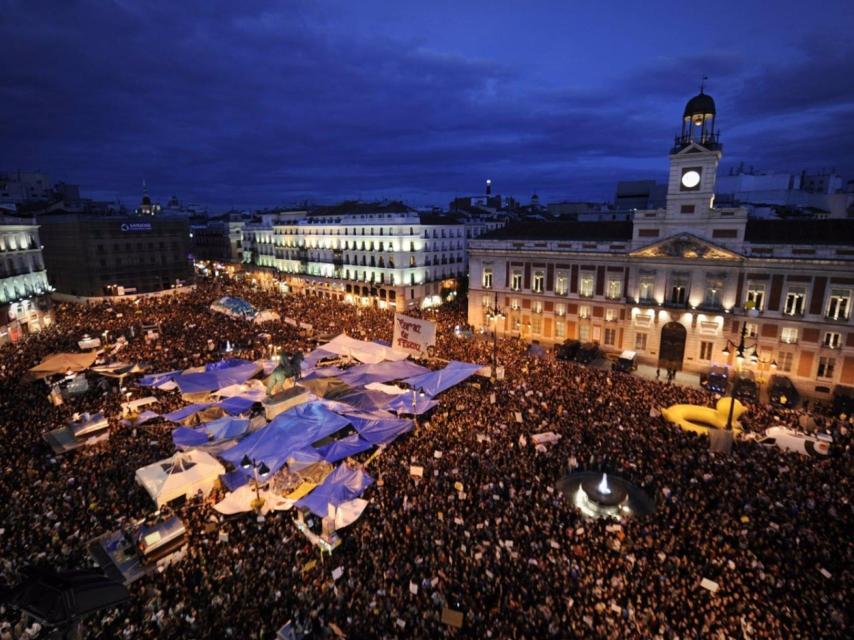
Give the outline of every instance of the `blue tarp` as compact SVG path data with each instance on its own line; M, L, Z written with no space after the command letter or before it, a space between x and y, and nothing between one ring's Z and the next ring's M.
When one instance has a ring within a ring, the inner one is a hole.
M356 433L319 448L317 450L320 455L328 462L333 463L367 450L374 446L370 441L366 440Z
M205 409L211 406L213 406L212 403L196 403L194 404L188 405L177 410L163 415L162 417L167 420L173 422L180 422L188 417Z
M254 363L245 360L231 359L222 362L207 364L205 372L187 373L179 375L174 378L182 393L210 392L234 384L241 384L258 373L260 367Z
M389 403L387 409L398 414L413 414L412 395L409 393L396 395ZM416 399L414 415L421 415L439 404L437 400L435 400L428 396L419 394Z
M227 398L219 402L218 405L220 407L226 412L231 415L238 415L246 412L257 402L249 398L245 398L240 396L232 396L234 397Z
M249 479L241 470L237 470L220 475L220 479L225 488L229 491L234 491L247 483Z
M376 445L389 443L402 434L411 430L414 425L411 420L399 418L385 412L354 412L345 414L349 421L364 439Z
M176 447L181 448L190 448L204 445L209 442L209 435L202 429L193 429L185 427L179 427L172 432L173 441Z
M280 414L266 426L220 454L221 458L238 466L245 455L259 462L263 461L274 473L283 466L290 455L334 433L349 424L348 419L332 412L319 402L311 402L300 405Z
M413 388L422 390L427 395L432 397L468 378L481 368L481 365L465 363L457 361L451 361L445 368L409 378L403 381Z
M317 368L301 378L301 381L307 381L319 379L339 376L344 373L345 370L344 370L334 366L330 367Z
M363 411L375 411L387 409L395 396L374 390L360 389L358 388L343 394L334 395L334 400L338 402L345 403L356 409Z
M241 298L229 296L225 296L214 302L211 306L212 309L235 316L254 317L258 311L248 302Z
M322 518L327 516L327 505L331 504L336 507L343 503L361 496L365 489L373 483L373 479L364 471L351 469L347 465L342 463L331 473L325 478L323 482L306 496L296 502L297 506L308 509L317 516Z
M188 448L240 437L248 430L249 420L225 416L204 424L196 429L180 427L173 432L173 441L177 447Z
M429 373L428 369L412 362L403 360L395 362L387 361L374 364L364 364L352 367L337 377L350 386L359 387L372 383L382 383L395 380L399 380Z
M140 378L137 383L138 385L146 387L155 387L171 380L181 373L179 369L174 371L166 372L146 375Z

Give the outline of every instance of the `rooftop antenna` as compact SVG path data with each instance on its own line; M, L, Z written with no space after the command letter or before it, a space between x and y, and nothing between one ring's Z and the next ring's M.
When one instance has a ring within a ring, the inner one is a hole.
M700 94L704 94L704 89L705 81L709 79L707 75L703 75L701 78L700 90Z

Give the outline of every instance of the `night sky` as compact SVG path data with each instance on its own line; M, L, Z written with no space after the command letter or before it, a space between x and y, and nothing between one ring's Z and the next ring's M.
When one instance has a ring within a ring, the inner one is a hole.
M611 200L618 179L664 178L668 151L686 100L696 93L701 75L708 74L707 92L716 98L726 168L738 163L788 171L834 167L847 178L854 176L854 1L695 2L703 13L691 13L688 2L563 0L551 2L512 0L289 2L158 0L1 0L0 170L43 170L56 180L79 183L85 196L136 203L145 177L153 197L163 203L171 195L212 208L281 206L304 200L330 202L346 198L401 198L414 205L445 204L455 195L480 193L484 179L491 176L498 192L526 201L536 191L544 202L565 199Z

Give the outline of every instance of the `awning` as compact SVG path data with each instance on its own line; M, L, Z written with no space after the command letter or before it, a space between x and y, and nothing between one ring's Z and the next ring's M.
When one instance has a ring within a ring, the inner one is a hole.
M70 371L76 373L89 368L94 363L97 356L95 352L90 352L86 353L58 353L50 355L43 359L42 362L29 370L38 380L51 375L64 374Z

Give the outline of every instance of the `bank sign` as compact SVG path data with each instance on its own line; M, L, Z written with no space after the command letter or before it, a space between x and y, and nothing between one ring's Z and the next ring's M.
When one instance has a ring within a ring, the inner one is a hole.
M120 227L122 232L138 232L151 231L152 227L151 223L147 222L136 222L134 223L122 223Z

